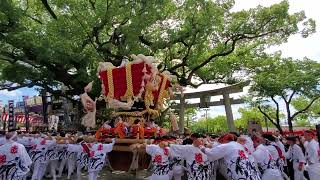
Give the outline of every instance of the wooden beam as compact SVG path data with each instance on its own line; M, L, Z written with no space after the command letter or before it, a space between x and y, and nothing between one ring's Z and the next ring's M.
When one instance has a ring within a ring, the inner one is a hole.
M231 94L236 93L243 92L243 87L249 85L249 81L244 81L246 82L243 82L233 85L217 89L205 91L195 92L189 93L185 93L184 95L184 99L200 98L202 96L214 96L221 95L226 94L224 93ZM181 96L181 94L177 94L170 100L180 100Z
M221 101L217 101L209 102L208 104L209 108L211 106L220 106L225 105L223 99L219 100ZM244 100L242 99L236 99L230 98L231 105L232 104L243 104L244 102ZM185 110L186 108L201 107L200 104L201 103L194 103L190 104L185 104L184 106ZM173 109L180 109L180 103L179 103L177 104L176 104L170 107Z

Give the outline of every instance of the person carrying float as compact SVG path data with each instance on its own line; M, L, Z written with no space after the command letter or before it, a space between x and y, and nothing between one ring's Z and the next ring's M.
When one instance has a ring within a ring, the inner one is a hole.
M170 180L172 176L172 167L169 160L170 154L170 148L168 147L168 143L161 138L156 138L154 144L149 145L145 145L146 153L150 155L151 156L152 170L152 175L148 177L148 180Z
M0 179L3 180L24 180L30 170L30 165L31 167L32 162L25 148L22 144L16 142L17 140L17 132L13 131L12 132L8 132L6 135L6 140L4 144L0 145Z
M216 174L213 170L212 164L207 155L201 151L201 147L203 146L202 138L200 134L195 133L190 136L193 138L193 144L191 145L178 145L174 144L170 145L170 153L171 151L173 157L177 156L182 158L186 161L186 165L188 180L210 180L215 179Z
M247 179L254 180L259 180L261 179L260 174L256 169L254 164L255 163L250 160L248 155L243 146L243 145L240 144L236 142L236 136L232 134L227 134L223 136L218 139L221 144L211 149L207 148L202 149L208 157L213 160L217 160L223 158L224 158L225 164L227 169L227 173L228 179L235 180Z
M265 141L263 137L256 135L255 134L252 138L254 147L255 147L255 151L252 154L257 165L262 175L261 179L264 180L283 180L281 172L279 168L277 167L276 162L273 158L271 154L268 150L264 144Z

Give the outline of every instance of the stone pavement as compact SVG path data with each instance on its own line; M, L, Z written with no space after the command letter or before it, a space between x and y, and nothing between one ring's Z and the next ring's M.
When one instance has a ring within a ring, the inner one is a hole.
M113 171L112 173L109 171L105 169L103 169L100 173L98 179L99 180L146 180L146 172L144 171L139 172L137 176L137 177L127 172L121 171ZM87 180L87 173L84 172L82 176L83 180ZM71 178L71 180L76 180L76 174L72 174L74 175ZM66 176L62 177L64 178L57 178L60 180L67 180ZM47 178L44 180L48 179L48 180L52 178Z

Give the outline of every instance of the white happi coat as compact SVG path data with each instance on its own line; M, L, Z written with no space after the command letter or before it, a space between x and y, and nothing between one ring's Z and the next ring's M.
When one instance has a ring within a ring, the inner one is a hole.
M0 146L0 179L3 180L23 180L26 175L29 171L29 167L31 166L32 162L29 156L26 151L25 147L22 144L9 140L6 143Z
M103 167L105 165L106 157L107 153L112 151L114 143L106 144L99 143L92 145L92 146L90 150L88 172L100 171Z
M4 137L0 137L0 146L6 143L6 138Z
M33 139L34 139L33 137L29 137L23 136L24 137L19 137L17 140L18 143L22 144L25 148L29 156L31 157L31 151L33 147L32 144L33 146Z
M287 159L288 159L293 162L294 175L294 179L297 180L304 180L305 178L304 179L303 168L301 171L298 169L299 165L299 163L305 163L305 158L303 153L301 147L296 144L293 144L295 145L289 147L288 152L285 153L286 160Z
M284 159L283 159L285 154L283 154L281 149L275 142L271 142L271 144L265 146L268 150L272 156L273 160L275 160L277 167L281 170L279 171L283 172L284 168L283 169L284 163ZM280 157L279 153L281 153L282 155L282 157Z
M43 138L34 138L32 142L32 148L29 153L31 158L34 164L35 163L47 163L48 161L49 154L46 154L49 147L54 145L55 143L55 141L53 140L47 140Z
M169 159L170 151L168 147L162 148L161 148L157 145L147 145L146 148L146 153L150 155L151 156L151 160L153 167L152 172L154 173L147 179L152 180L169 180L172 174L172 167L170 164Z
M70 153L76 153L76 157L77 167L81 168L88 167L89 161L89 155L82 146L81 144L68 144L67 147L67 152Z
M252 154L262 174L262 180L283 180L281 172L276 165L276 163L273 159L272 156L266 147L262 144L260 144Z
M306 147L306 159L308 166L307 164L306 170L307 170L309 174L310 180L319 180L320 175L320 171L319 154L320 154L319 147L319 143L315 140L314 139L308 143Z
M223 144L211 149L205 148L205 152L208 156L214 160L217 160L221 158L224 158L227 170L227 175L229 179L230 180L260 180L260 174L256 169L254 163L255 162L250 161L250 160L247 153L242 145L236 142L228 142L230 143Z
M216 174L214 174L213 163L214 162L209 160L207 155L202 152L201 149L192 145L170 145L170 150L171 154L173 157L177 156L182 158L186 160L187 170L188 179L191 180L211 180L215 178Z
M59 147L57 143L56 145L56 140L47 140L47 150L45 154L45 159L46 161L53 160L58 160L59 158L58 149Z

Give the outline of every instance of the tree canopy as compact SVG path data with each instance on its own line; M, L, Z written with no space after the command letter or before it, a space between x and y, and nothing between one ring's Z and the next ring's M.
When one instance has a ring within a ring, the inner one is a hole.
M80 94L87 83L96 79L96 69L99 62L110 62L118 66L124 58L132 54L139 54L152 55L159 59L158 65L161 70L167 70L177 76L179 83L184 86L189 85L196 87L204 83L224 82L233 83L235 79L234 74L242 69L243 60L239 56L255 50L263 51L267 47L285 42L291 35L299 33L306 37L315 31L315 22L311 19L307 19L303 11L292 14L288 13L289 5L287 1L267 7L260 6L251 9L233 12L234 0L185 0L181 1L173 0L141 0L137 1L123 0L90 0L86 1L70 0L40 0L0 0L0 7L0 84L0 89L13 90L22 87L40 86L50 92L61 93L60 88L62 84L68 87L67 94L71 96ZM299 30L298 23L302 26Z
M254 70L255 72L252 79L252 85L250 89L251 99L254 106L258 107L261 113L281 131L281 112L283 112L288 123L290 131L292 131L293 125L292 123L299 114L302 114L309 110L315 102L320 98L320 91L319 87L320 83L320 65L318 62L307 59L299 60L294 60L290 58L281 58L279 54L272 56L265 57L264 62L265 64L257 66ZM276 108L276 116L272 117L266 110L272 106ZM302 103L295 103L297 109L293 109L292 106L294 101L301 100L301 96L307 99ZM283 102L285 109L281 108Z

